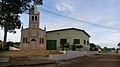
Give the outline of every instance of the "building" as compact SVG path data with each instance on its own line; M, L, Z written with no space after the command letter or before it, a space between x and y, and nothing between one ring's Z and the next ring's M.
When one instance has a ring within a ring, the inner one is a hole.
M24 29L23 28L22 26L21 33L21 40L20 49L24 51L37 51L46 50L46 28L44 28L44 30L39 28L39 23L40 25L39 20L40 16L39 18L39 12L38 12L36 3L34 3L34 7L33 11L29 14L29 27Z
M61 50L61 46L60 48L61 44L63 44L70 43L71 45L75 44L76 45L82 45L83 46L81 50L90 50L89 40L90 36L90 35L83 30L74 28L66 28L68 29L63 29L57 30L47 31L46 35L47 37L47 50Z

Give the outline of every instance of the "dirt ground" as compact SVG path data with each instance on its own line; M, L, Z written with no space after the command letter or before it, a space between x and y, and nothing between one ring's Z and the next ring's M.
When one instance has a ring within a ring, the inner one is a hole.
M8 63L0 63L0 67L4 65L11 65L11 64L16 67L120 67L120 55L110 54L98 54L100 55L96 55L86 56L80 57L68 60L57 61L47 60L31 60L19 58L11 58L11 61ZM19 66L20 65L22 66Z
M27 67L32 66L38 66L41 65L39 66L43 65L41 66L48 64L52 64L56 63L56 61L47 59L35 59L29 60L31 59L26 59L26 57L31 56L35 56L46 57L47 58L49 54L62 54L58 51L50 50L52 51L35 51L31 52L23 51L1 51L0 54L0 58L9 58L9 62L0 62L0 67L4 67L9 66L13 67L13 66L17 67L18 65L20 67L25 66L29 66Z
M42 65L48 64L52 64L56 63L56 61L45 59L30 59L20 58L16 57L18 58L13 57L15 58L10 58L10 61L8 62L0 62L0 67L20 67L29 66L27 67L31 66Z
M120 55L117 55L113 54L115 55L109 54L105 54L103 55L96 55L87 57L83 57L77 58L73 60L71 60L67 62L65 62L61 64L50 66L47 67L120 67Z

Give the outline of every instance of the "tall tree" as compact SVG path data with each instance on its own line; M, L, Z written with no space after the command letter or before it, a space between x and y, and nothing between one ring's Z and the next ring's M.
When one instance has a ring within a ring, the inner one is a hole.
M7 37L7 32L11 32L15 33L15 29L20 29L21 25L20 17L19 14L25 13L29 13L33 10L31 9L33 5L29 3L34 2L38 5L42 5L42 0L0 0L0 26L4 31L4 37L3 41L5 45Z
M120 41L118 44L119 48L120 46Z
M96 51L97 49L96 45L94 43L90 43L90 50L92 51Z

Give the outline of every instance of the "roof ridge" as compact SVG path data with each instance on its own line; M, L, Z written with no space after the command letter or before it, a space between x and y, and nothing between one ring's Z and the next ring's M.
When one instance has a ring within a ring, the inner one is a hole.
M55 30L47 31L47 33L52 32L58 31L69 30L73 29L76 30L82 31L90 37L90 35L88 33L81 29L73 28L64 28L66 29L61 29Z

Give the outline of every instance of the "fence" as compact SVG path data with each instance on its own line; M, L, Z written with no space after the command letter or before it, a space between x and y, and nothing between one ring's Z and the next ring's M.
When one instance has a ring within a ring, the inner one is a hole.
M54 60L66 60L70 59L81 56L87 55L88 56L93 54L97 54L97 51L68 51L64 54L60 54L54 55L49 55L49 59Z

